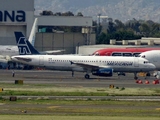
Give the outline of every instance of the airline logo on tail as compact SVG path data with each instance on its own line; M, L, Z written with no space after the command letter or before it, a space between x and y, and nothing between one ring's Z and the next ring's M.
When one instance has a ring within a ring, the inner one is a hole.
M30 55L31 55L31 52L26 42L27 41L25 37L20 37L18 43L17 43L19 51L19 54L22 55L27 55L25 54Z
M35 54L39 54L39 53L31 44L22 33L23 32L15 32L15 34L17 45L19 50L19 54L22 55L28 55Z

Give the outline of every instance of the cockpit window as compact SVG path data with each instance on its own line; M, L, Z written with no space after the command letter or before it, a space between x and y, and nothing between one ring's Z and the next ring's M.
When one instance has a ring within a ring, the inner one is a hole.
M143 55L138 55L138 57L145 58L147 56Z
M97 52L93 55L96 56L100 56L98 52Z
M136 56L139 57L141 57L141 55Z
M143 58L145 58L145 55L140 56Z
M144 64L151 63L148 61L144 61Z
M138 57L140 57L140 53L133 53L133 56Z

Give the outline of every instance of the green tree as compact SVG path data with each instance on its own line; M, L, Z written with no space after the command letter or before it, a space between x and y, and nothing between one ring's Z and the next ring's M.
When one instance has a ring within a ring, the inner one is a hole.
M50 11L44 10L46 11L43 11L39 14L42 15L47 15L45 16L53 15L53 13L54 12Z
M116 18L115 23L116 30L125 30L125 26L124 23L117 19Z
M97 44L109 44L110 43L110 39L109 35L102 32L98 37L96 43Z
M115 24L113 22L109 21L107 31L108 34L114 33L116 30Z
M62 16L62 13L60 12L58 12L53 15L55 16Z
M62 13L62 16L74 16L74 15L71 11L67 11L69 12Z
M151 28L147 23L143 23L143 25L142 23L140 27L139 27L141 34L145 36L145 37L149 37L150 35Z
M82 16L83 18L83 14L80 12L78 12L76 16Z

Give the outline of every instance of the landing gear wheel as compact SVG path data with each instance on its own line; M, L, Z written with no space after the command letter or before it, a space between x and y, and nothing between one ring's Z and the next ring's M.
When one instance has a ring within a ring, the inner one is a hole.
M150 73L147 73L146 76L149 76L147 77L151 76Z
M133 78L136 80L139 78L136 76Z
M87 73L85 76L86 79L89 79L90 77Z
M135 71L134 75L134 79L137 80L138 79L137 74Z
M74 75L74 71L72 71L72 78Z

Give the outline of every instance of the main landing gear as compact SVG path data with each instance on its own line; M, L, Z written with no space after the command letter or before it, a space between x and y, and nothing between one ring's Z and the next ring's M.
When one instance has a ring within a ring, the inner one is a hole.
M138 79L137 74L138 73L134 73L134 79L137 80Z
M89 80L90 76L89 74L85 74L85 76L84 76L87 80L88 78Z
M90 75L86 73L84 76L84 78L89 79L90 77ZM74 77L74 71L72 71L72 77Z
M72 71L72 77L74 77L74 71Z

